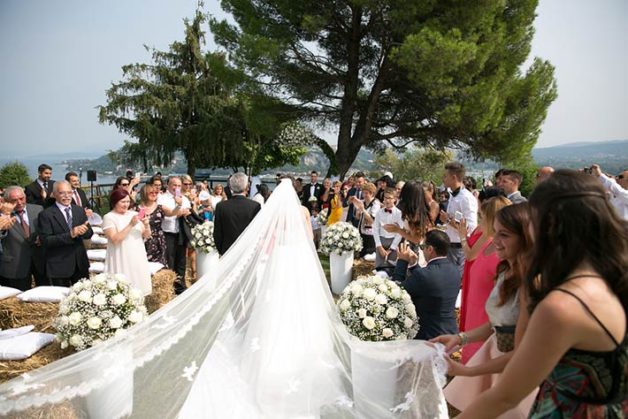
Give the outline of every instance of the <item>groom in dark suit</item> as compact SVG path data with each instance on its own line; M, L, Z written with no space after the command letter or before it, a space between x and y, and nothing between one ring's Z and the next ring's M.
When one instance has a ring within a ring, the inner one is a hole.
M415 306L421 327L415 339L427 340L445 334L458 334L455 311L455 303L460 290L461 278L458 268L447 257L450 241L446 233L439 230L431 230L426 234L424 254L428 262L426 268L421 268L416 265L417 255L410 250L406 244L401 244L398 251L398 258L392 280L401 281L401 285L409 294ZM406 274L409 262L414 264L406 279Z
M45 208L55 203L53 198L52 193L54 185L54 180L51 180L52 172L52 167L46 164L41 164L38 168L38 178L30 184L25 186L26 203L43 206Z
M232 197L225 201L221 201L216 207L214 213L214 230L213 235L218 253L222 256L238 238L259 211L261 207L258 203L246 197L248 186L248 177L242 173L234 173L229 180L229 186L232 193Z
M318 177L318 173L315 171L311 171L310 178L311 182L303 186L302 199L302 204L307 207L311 197L315 197L320 206L320 197L322 193L322 185L317 182Z
M82 278L87 278L89 274L89 262L83 240L91 238L93 232L88 222L85 212L82 208L72 204L73 189L67 181L60 181L55 183L53 193L56 202L41 213L39 217L39 231L42 244L45 250L46 260L46 273L54 285L65 286L70 286Z

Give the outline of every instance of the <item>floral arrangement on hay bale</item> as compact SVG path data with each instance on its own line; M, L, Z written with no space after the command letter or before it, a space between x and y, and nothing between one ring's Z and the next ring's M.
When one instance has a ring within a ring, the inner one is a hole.
M325 233L320 243L320 249L322 253L328 255L334 253L339 254L339 255L345 252L356 252L362 250L362 241L358 229L349 223L343 222L338 222L330 226Z
M195 249L200 251L204 253L209 253L216 250L213 236L214 226L213 222L207 221L193 227L191 231L192 237L190 243Z
M131 286L124 276L119 274L100 274L88 279L82 279L71 287L69 295L59 304L59 315L55 321L54 325L57 330L57 338L61 344L61 348L73 347L77 350L86 349L123 332L124 330L145 319L147 315L147 311L144 305L142 293L137 289Z
M417 334L419 327L416 309L408 293L394 282L377 275L359 277L345 288L337 304L341 318L351 334L364 341L384 341L412 339Z

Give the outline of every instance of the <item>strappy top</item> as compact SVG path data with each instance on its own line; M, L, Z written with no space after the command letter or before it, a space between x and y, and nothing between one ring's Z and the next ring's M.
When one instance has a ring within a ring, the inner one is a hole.
M615 349L608 351L593 351L576 349L572 348L566 352L541 386L535 402L530 413L531 418L559 417L564 418L570 417L585 418L625 418L628 414L628 336L624 336L623 342L618 342L608 329L595 315L583 300L570 291L560 288L554 290L568 294L575 298L600 326L615 344Z

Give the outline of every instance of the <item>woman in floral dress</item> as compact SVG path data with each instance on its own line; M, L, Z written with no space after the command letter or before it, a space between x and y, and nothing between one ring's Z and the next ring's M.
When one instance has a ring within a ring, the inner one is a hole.
M153 185L147 184L143 188L141 192L141 200L140 211L144 210L144 212L149 219L149 223L151 230L151 237L144 241L146 250L148 261L161 263L165 266L167 265L166 252L166 242L164 233L161 227L162 220L166 215L162 206L157 204L157 199L159 195L159 188Z

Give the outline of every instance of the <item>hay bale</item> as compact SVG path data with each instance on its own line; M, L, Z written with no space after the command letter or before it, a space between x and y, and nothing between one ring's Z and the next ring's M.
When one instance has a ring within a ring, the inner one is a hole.
M4 382L19 376L22 374L32 371L57 360L70 355L74 353L74 350L70 347L62 350L59 342L55 341L43 348L32 356L24 360L8 361L0 361L0 383Z
M22 302L15 297L11 297L0 301L0 328L4 329L13 328L29 325L35 325L35 331L42 332L55 332L52 324L58 313L59 305L55 303Z
M20 412L10 414L4 418L11 419L77 419L84 416L84 413L77 413L77 408L71 403L67 401L52 405L47 404L40 407L28 409Z
M355 279L360 276L367 275L371 275L375 267L374 261L366 261L362 258L358 258L354 260L353 269L353 273L352 277Z
M145 298L145 304L149 313L153 313L160 308L165 305L174 298L174 283L176 280L176 273L167 269L163 269L152 275L152 293Z

